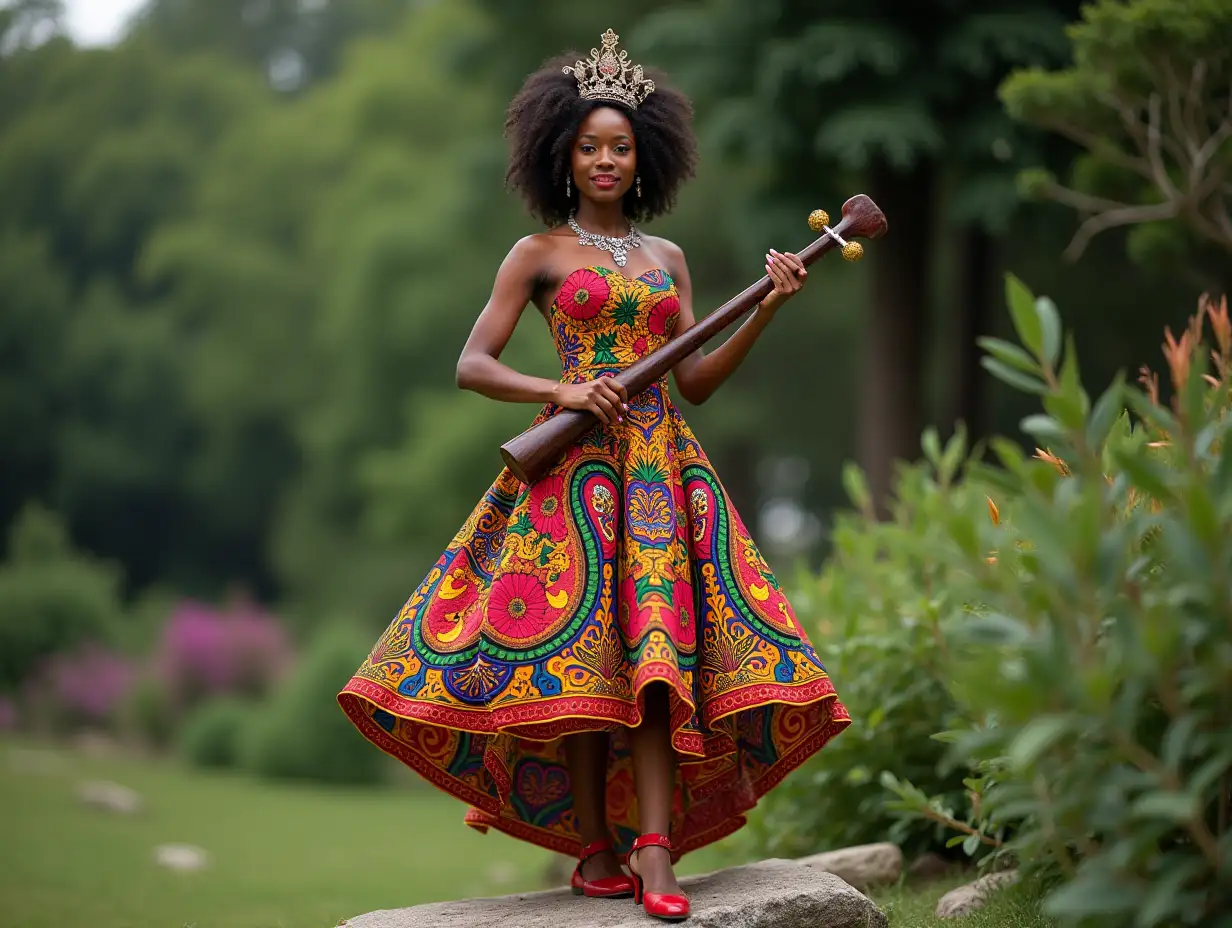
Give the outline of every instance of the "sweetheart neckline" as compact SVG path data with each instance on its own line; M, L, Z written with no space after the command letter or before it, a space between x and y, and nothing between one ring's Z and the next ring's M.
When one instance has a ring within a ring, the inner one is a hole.
M605 266L592 264L578 267L566 274L556 292L549 306L549 310L556 309L560 295L568 279L579 271L586 270L595 270L602 269L622 278L626 281L632 283L643 281L643 278L656 271L660 271L670 283L672 289L675 290L675 282L670 272L664 267L653 267L634 277L629 277L622 272Z

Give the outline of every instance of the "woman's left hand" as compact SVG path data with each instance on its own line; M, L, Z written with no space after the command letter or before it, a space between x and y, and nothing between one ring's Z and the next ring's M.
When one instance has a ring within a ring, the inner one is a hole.
M764 311L774 312L787 300L798 292L806 281L808 272L804 265L796 255L791 253L780 253L772 248L767 255L766 271L774 284L774 290L761 302Z

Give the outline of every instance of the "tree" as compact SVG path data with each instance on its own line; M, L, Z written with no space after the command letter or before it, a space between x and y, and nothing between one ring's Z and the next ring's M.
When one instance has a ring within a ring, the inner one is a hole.
M180 348L167 318L155 311L159 290L143 279L140 267L146 246L158 225L188 211L197 176L212 147L265 96L260 84L227 63L198 56L168 57L147 43L85 51L57 39L0 60L0 228L4 229L0 271L0 443L12 451L0 456L0 524L8 524L26 500L42 500L64 516L78 545L123 562L130 580L139 587L164 577L195 585L211 557L236 555L238 547L215 546L208 505L198 515L191 487L196 435L184 392Z
M176 51L219 51L260 68L277 89L293 91L329 77L336 71L351 40L361 35L377 33L395 27L416 4L408 0L223 0L152 0L138 19L135 30Z
M1013 65L1057 64L1066 58L1063 24L1077 9L1073 0L1022 2L994 9L975 3L863 4L785 0L750 5L739 0L708 0L655 13L638 31L639 42L651 42L663 57L680 62L679 76L696 95L715 137L766 167L766 190L782 197L831 202L861 187L887 211L891 233L870 249L872 272L860 395L860 453L877 498L885 497L894 458L913 457L923 422L923 362L938 236L955 240L962 282L948 355L956 360L950 412L955 418L974 419L976 360L973 347L994 282L993 237L1005 231L1018 202L1013 184L1014 166L1038 155L1030 134L1008 119L997 103L994 90Z
M1037 68L1016 71L999 90L1010 114L1021 122L1063 135L1085 150L1067 186L1044 168L1023 173L1023 183L1028 192L1076 209L1083 218L1065 254L1073 261L1082 255L1093 237L1112 228L1133 227L1129 239L1130 252L1144 255L1161 248L1178 255L1205 241L1226 254L1232 252L1232 105L1232 6L1222 0L1136 0L1130 3L1101 0L1084 8L1082 21L1067 30L1074 47L1074 66L1056 72Z
M0 56L19 49L36 46L55 34L62 32L64 12L62 0L10 0L0 5Z

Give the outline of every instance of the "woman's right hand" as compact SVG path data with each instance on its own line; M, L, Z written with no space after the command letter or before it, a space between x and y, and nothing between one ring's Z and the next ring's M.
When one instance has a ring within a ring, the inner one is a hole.
M593 381L573 384L558 384L554 401L562 407L592 411L605 424L622 421L624 411L628 409L627 402L628 396L625 388L610 376L605 376Z

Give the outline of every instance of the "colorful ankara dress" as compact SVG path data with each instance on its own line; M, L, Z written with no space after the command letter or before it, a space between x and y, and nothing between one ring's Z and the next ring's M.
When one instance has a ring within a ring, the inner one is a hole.
M678 854L694 850L739 829L756 800L851 722L817 655L687 424L668 396L667 377L630 401L622 423L596 429L535 485L526 486L504 469L339 696L344 711L368 739L471 807L464 821L481 830L493 828L567 855L580 851L561 736L584 730L611 729L607 798L609 827L621 854L638 834L635 790L625 728L639 724L639 691L654 680L670 686L673 745L680 763L671 839ZM632 279L597 265L567 277L547 315L567 381L580 383L620 369L666 342L680 310L674 283L661 268Z

